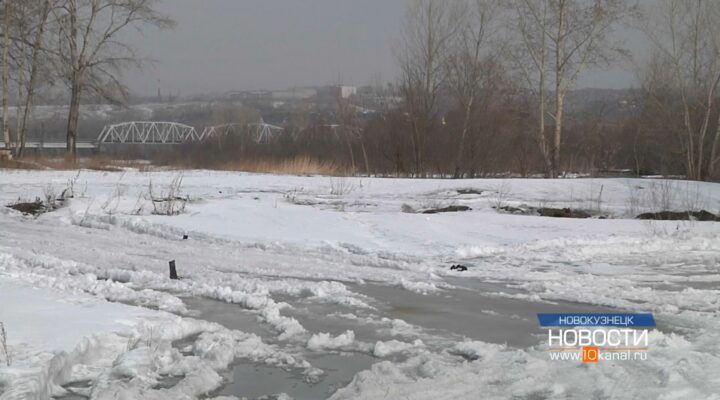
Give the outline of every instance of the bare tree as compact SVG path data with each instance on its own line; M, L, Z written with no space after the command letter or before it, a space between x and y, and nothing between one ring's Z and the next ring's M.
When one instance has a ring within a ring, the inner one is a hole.
M712 30L710 35L712 42L711 48L714 55L713 60L715 64L716 73L715 80L716 78L715 86L720 75L720 70L717 66L720 59L720 30L716 22L720 19L720 6L715 1L705 15L707 21L713 21L707 24ZM715 131L711 146L710 156L708 162L707 177L712 179L717 178L716 173L716 168L720 167L720 112L718 112ZM701 160L698 165L702 165Z
M16 49L18 66L16 70L18 77L18 106L16 155L22 156L26 142L26 135L28 122L33 104L39 76L49 68L43 66L47 64L45 48L45 37L50 15L54 0L31 0L18 4L18 9L24 12L15 14L18 15L17 34L15 41L18 45Z
M615 25L635 11L623 0L513 0L511 4L514 10L518 36L514 56L517 65L529 88L536 98L539 122L537 139L546 164L546 175L556 177L561 167L561 147L566 94L574 88L579 75L589 67L606 65L617 56L625 54L618 44L611 40L610 35ZM547 114L554 123L554 132L549 138L545 131L545 118ZM554 95L551 104L548 92Z
M80 104L84 92L91 91L110 101L123 101L127 95L127 91L118 78L119 71L127 66L138 65L139 59L131 47L120 40L119 35L129 27L139 28L149 25L164 28L173 26L173 21L157 12L154 7L158 0L62 0L60 4L52 10L57 20L59 30L57 52L60 68L69 87L71 96L67 127L67 151L74 156L76 152L76 145Z
M720 2L704 0L684 1L676 0L663 0L651 10L642 26L656 49L650 62L646 65L642 73L645 89L656 110L668 116L677 116L676 120L667 122L664 128L673 130L677 136L682 150L687 178L700 180L713 176L719 160L717 152L720 144L720 112L718 112L714 138L711 133L712 115L715 110L720 82L720 26L716 23L720 17Z
M10 36L13 8L13 1L6 0L4 1L3 18L3 37L2 60L2 84L3 88L2 97L2 130L6 149L11 149L11 139L8 120L9 118L9 64Z
M405 22L398 56L401 72L401 92L404 98L410 122L415 174L424 174L426 145L427 138L431 134L438 112L437 101L444 78L444 69L449 43L457 29L456 17L453 11L456 3L439 0L415 0L410 7Z
M536 139L545 164L545 172L547 176L555 176L552 172L552 156L546 135L546 127L547 101L546 94L549 71L549 48L545 32L549 31L550 24L549 13L549 5L546 1L539 4L518 0L512 4L516 13L516 21L518 37L517 43L512 49L511 55L527 86L533 96L538 108L537 118L538 126L536 134Z
M492 41L492 34L499 29L499 3L494 0L473 0L461 4L461 12L456 14L458 18L457 23L459 28L451 43L451 52L446 59L446 73L448 86L451 93L462 113L455 162L454 178L461 178L464 173L464 156L466 149L466 144L474 119L474 114L489 102L495 83L494 72L497 59Z
M356 108L348 98L343 98L339 92L336 99L336 117L338 125L337 129L340 133L348 149L348 153L350 157L352 171L357 171L357 164L355 157L353 146L355 142L359 143L363 159L365 172L370 175L369 161L365 144L363 129L359 125Z

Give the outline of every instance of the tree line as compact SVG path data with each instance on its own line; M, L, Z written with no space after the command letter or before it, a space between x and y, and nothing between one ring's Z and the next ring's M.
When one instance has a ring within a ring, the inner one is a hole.
M4 0L0 3L2 38L2 52L0 60L2 71L2 134L6 149L13 148L17 156L22 156L25 149L28 122L40 87L60 90L67 95L68 111L66 130L67 152L73 156L76 152L80 106L84 98L90 95L112 103L121 103L127 99L128 91L119 77L123 69L140 64L141 60L130 45L123 40L124 33L132 28L141 29L148 26L167 28L175 24L172 20L156 11L156 0ZM16 105L15 126L10 126L10 105L11 97Z
M559 176L569 172L591 172L601 170L629 170L637 174L656 174L682 176L700 181L720 179L720 104L717 92L720 72L720 2L711 0L657 0L643 10L630 0L414 0L409 6L395 51L400 78L386 88L379 89L380 96L392 99L374 107L377 112L366 115L359 111L357 101L338 97L332 116L300 111L286 122L286 131L269 146L257 146L247 140L225 139L205 157L286 157L309 156L349 167L358 173L415 176L472 177L502 174ZM623 92L624 97L594 100L583 96L593 91L577 90L577 82L583 73L620 65L633 65L639 86ZM649 54L634 55L625 47L624 33L645 36Z
M221 138L192 154L210 161L234 157L283 158L307 156L344 165L357 173L420 176L472 177L503 173L555 177L567 173L628 168L638 174L682 175L699 181L720 179L720 102L718 98L720 67L720 2L712 0L656 0L642 9L632 0L413 0L409 6L395 48L399 77L391 84L379 90L371 113L355 99L338 97L330 113L301 105L283 124L286 130L268 143L257 144L246 138ZM122 69L139 64L139 59L121 34L130 27L172 27L173 21L157 12L155 0L6 0L2 2L2 50L3 130L6 147L15 142L18 155L22 154L27 124L39 85L62 85L68 98L67 151L74 153L80 103L89 96L121 103L128 94L119 77ZM594 102L577 89L578 79L587 72L620 65L634 65L637 87L625 92L625 98ZM622 35L629 32L645 36L648 54L631 54ZM15 130L8 125L10 97L18 104Z
M720 108L717 104L720 64L720 2L709 0L658 0L646 9L639 8L634 2L622 0L478 0L457 1L417 0L411 5L404 24L398 55L401 76L399 87L403 123L410 149L407 161L412 174L420 175L451 171L455 178L475 174L486 158L500 153L504 159L489 169L508 168L517 172L527 172L527 167L553 178L567 170L579 167L578 160L598 168L625 167L686 175L690 179L717 179L720 160ZM567 114L569 96L575 89L579 76L589 70L612 66L633 60L640 86L628 100L636 108L625 113L602 116L602 110L586 110L569 118ZM650 45L649 60L635 58L625 47L622 31L640 30ZM445 152L438 154L436 147L449 139L453 161ZM508 165L507 158L516 158L515 165ZM602 153L613 147L611 157ZM600 143L592 143L594 136L599 136ZM452 137L439 140L446 133Z

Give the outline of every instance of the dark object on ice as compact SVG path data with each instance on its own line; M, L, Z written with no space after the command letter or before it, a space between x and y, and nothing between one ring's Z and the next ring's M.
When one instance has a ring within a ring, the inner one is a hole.
M161 198L153 198L152 201L156 203L171 202L178 201L182 202L186 202L189 201L189 197L171 196L167 197Z
M582 219L591 218L594 216L590 212L579 209L563 208L557 208L543 207L539 208L527 206L514 207L512 206L500 206L497 210L513 214L524 215L537 215L546 217L567 218L575 218ZM606 219L608 215L596 215L597 218L602 219Z
M454 265L449 269L454 270L461 272L464 271L466 271L469 269L466 266L457 264L459 265Z
M482 190L469 188L465 188L467 189L456 189L456 191L457 193L462 195L475 194L480 195L483 193Z
M522 208L509 206L502 206L498 208L499 210L514 214L529 214L528 210Z
M637 216L637 219L648 220L685 220L708 221L720 221L720 216L718 216L705 210L699 211L690 211L680 212L664 211L652 213L644 213Z
M423 214L432 214L448 212L455 212L468 211L472 210L470 207L466 206L450 206L446 207L437 209L430 209L422 211Z
M9 208L19 211L25 215L37 215L47 211L47 207L45 205L41 200L37 199L36 201L32 202L20 202L6 206Z
M170 279L175 280L179 279L178 278L176 270L176 267L175 260L173 260L169 262L170 278Z
M186 234L184 234L182 239L185 240L186 240L190 237Z
M568 208L546 208L540 208L537 210L540 215L546 217L569 218L589 218L592 216L590 214L582 210L575 210Z

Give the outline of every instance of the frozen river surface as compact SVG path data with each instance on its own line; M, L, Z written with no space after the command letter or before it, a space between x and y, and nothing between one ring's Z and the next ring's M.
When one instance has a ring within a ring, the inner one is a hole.
M669 187L650 180L420 180L275 176L201 171L170 172L0 171L0 201L7 204L72 189L73 195L57 210L33 218L3 207L0 216L0 319L6 330L10 366L0 366L0 399L206 399L210 398L395 399L709 398L720 392L720 229L715 222L646 222L630 219L636 213L656 210L656 191ZM578 362L550 360L536 314L540 312L615 312L653 312L659 325L650 333L648 361L613 361L589 366ZM671 208L681 210L691 203L715 212L720 208L720 185L672 182ZM604 218L566 219L498 213L497 206L582 208ZM188 200L179 216L157 215L159 205L150 199L151 182L155 197L166 195L178 174L183 174L179 195ZM467 205L472 211L429 215L414 211L453 205ZM168 261L175 260L181 280L168 280ZM466 265L467 271L450 271L454 264Z

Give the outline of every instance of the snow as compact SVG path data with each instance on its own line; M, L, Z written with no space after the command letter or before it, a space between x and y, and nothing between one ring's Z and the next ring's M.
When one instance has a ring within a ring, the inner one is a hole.
M374 357L375 363L324 397L335 399L412 398L419 399L534 398L579 397L628 398L710 398L720 392L720 237L720 224L714 222L642 221L629 218L644 211L701 209L720 211L720 184L652 179L458 180L303 177L204 171L0 171L0 202L5 204L71 188L75 196L53 212L34 217L0 208L0 318L7 330L13 365L0 367L0 399L46 398L75 392L94 399L151 399L202 398L226 384L225 372L241 361L286 370L310 383L327 376L315 359L329 352ZM492 339L512 335L537 335L538 331L512 332L471 339L449 326L438 326L424 302L400 307L392 300L413 295L440 304L447 298L476 299L483 304L451 302L456 318L475 312L532 326L527 305L632 311L653 312L660 326L652 334L648 362L615 362L590 366L550 360L537 337L537 346L523 347ZM264 329L232 329L203 319L183 299L196 296L234 305ZM184 213L174 216L153 215L147 186L163 192L180 173L184 177L180 195L189 197ZM577 207L608 218L566 219L500 213L494 206ZM404 211L466 204L473 211L429 215ZM169 260L176 261L181 280L168 280ZM391 296L361 289L372 285L384 287ZM465 272L449 271L453 263L468 266ZM469 291L482 297L459 296ZM74 385L89 380L89 388Z
M6 276L0 276L0 303L4 305L1 315L8 332L8 345L12 361L11 366L0 370L0 383L8 388L0 397L4 399L47 398L52 395L62 395L66 391L59 385L88 377L88 371L103 366L110 368L108 375L99 377L95 398L113 398L119 393L129 396L137 395L144 385L130 384L123 388L103 388L103 383L119 376L136 378L147 386L154 382L162 351L159 347L151 349L146 343L165 343L206 329L218 329L200 321L185 320L173 315L106 301L84 293L75 293L71 296L54 289L40 289ZM196 394L205 393L220 385L219 375L213 384L209 377L215 372L207 369L197 378L189 377L185 379L204 382L205 388ZM104 389L113 393L104 395ZM196 388L203 386L189 384Z
M106 333L126 329L135 325L152 314L143 309L100 300L93 296L81 294L68 298L60 291L43 289L3 276L0 280L0 302L3 306L2 316L4 324L18 330L8 330L9 342L21 344L28 352L36 351L45 347L61 351L71 351L85 332ZM13 357L13 364L18 365L23 364L22 353ZM21 304L23 307L11 307L15 304ZM48 335L48 331L56 334Z
M380 341L376 342L373 351L373 356L380 358L386 357L392 354L404 352L415 347L420 347L424 346L423 342L419 338L412 343L408 343L395 340L385 341L386 342Z
M329 333L321 333L315 334L308 340L307 347L312 350L331 350L348 348L354 344L355 336L353 331L349 330L333 338Z

